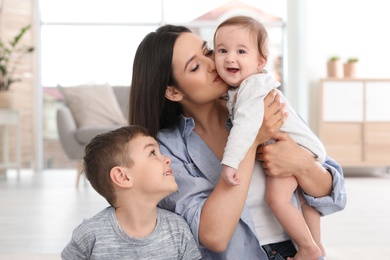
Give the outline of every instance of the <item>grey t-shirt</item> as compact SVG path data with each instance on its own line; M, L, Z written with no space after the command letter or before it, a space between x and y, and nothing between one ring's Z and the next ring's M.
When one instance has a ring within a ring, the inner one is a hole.
M84 220L81 224L74 229L72 239L64 249L61 254L62 259L130 259L154 259L152 260L163 259L200 259L201 255L193 236L185 220L173 213L163 209L158 208L157 224L155 230L148 236L144 238L135 238L127 235L120 226L116 218L114 207L107 207L96 215L89 219Z

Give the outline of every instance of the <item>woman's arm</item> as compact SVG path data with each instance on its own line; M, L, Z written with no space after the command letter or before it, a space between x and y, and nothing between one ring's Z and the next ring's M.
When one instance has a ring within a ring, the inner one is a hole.
M262 165L268 175L278 177L294 176L297 180L301 188L308 194L315 197L321 197L329 195L332 190L332 175L319 163L315 159L307 150L303 149L289 137L289 135L285 133L279 132L272 137L277 141L275 144L269 144L258 149L259 154L258 159L262 160Z
M264 98L264 120L255 142L249 150L245 157L240 164L237 171L241 180L239 186L234 186L227 184L225 180L220 179L215 188L206 201L202 209L201 218L199 225L199 239L203 246L215 252L221 252L225 250L238 224L246 200L251 178L258 144L263 143L270 139L272 135L278 131L285 121L286 115L284 112L284 104L281 103L278 95L273 91Z
M324 215L338 211L344 208L346 204L346 196L343 173L341 167L333 160L328 157L323 165L317 162L310 153L300 147L285 133L280 132L272 137L278 141L276 143L258 147L257 159L261 160L266 173L271 176L281 177L288 176L295 176L300 186L305 193L309 204L313 206Z
M246 199L254 164L256 149L257 145L253 145L250 149L245 157L240 164L237 170L240 177L240 185L231 185L221 178L213 191L207 199L203 207L201 214L199 226L199 239L202 245L212 251L217 252L224 252L235 230L241 215Z

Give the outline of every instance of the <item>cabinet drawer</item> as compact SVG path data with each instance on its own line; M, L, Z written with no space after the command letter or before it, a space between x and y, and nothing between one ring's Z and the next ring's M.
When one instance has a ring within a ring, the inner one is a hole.
M364 91L363 93L364 86L363 82L359 81L329 81L323 82L322 95L323 95L322 104L322 120L326 122L362 122L364 117L363 118L364 104Z
M376 163L382 165L390 165L390 145L366 145L365 148L365 162L370 163Z
M319 125L318 134L326 149L329 156L335 159L343 166L390 166L390 104L389 100L390 94L390 79L326 79L322 81L319 117Z
M365 143L368 145L386 145L390 146L390 123L366 123L365 132Z
M324 123L321 130L320 134L320 138L322 142L326 145L326 144L345 145L362 145L362 124L358 123Z
M328 155L342 165L344 164L357 163L361 162L363 158L362 157L362 149L361 145L353 145L337 144L339 145L333 144L324 145Z
M370 82L369 80L366 84L366 94L365 92L366 97L365 101L366 105L366 121L371 122L386 122L390 121L390 113L387 111L390 111L390 104L389 100L390 94L390 81L380 81Z

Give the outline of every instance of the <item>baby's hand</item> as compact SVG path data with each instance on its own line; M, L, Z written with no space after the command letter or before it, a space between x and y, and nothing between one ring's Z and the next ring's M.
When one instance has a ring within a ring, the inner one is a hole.
M222 172L221 177L230 185L238 185L240 184L240 180L238 177L237 170L233 168L228 166L224 166Z

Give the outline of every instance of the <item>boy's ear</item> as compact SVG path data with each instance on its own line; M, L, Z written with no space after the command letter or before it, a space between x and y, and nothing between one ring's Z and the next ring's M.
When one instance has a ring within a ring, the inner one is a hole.
M118 166L116 166L112 168L110 172L110 177L114 184L120 187L124 188L128 188L133 186L133 182L125 168Z
M171 86L167 86L166 92L165 95L166 98L172 101L177 102L181 100L182 100L183 96L181 92L175 87Z

